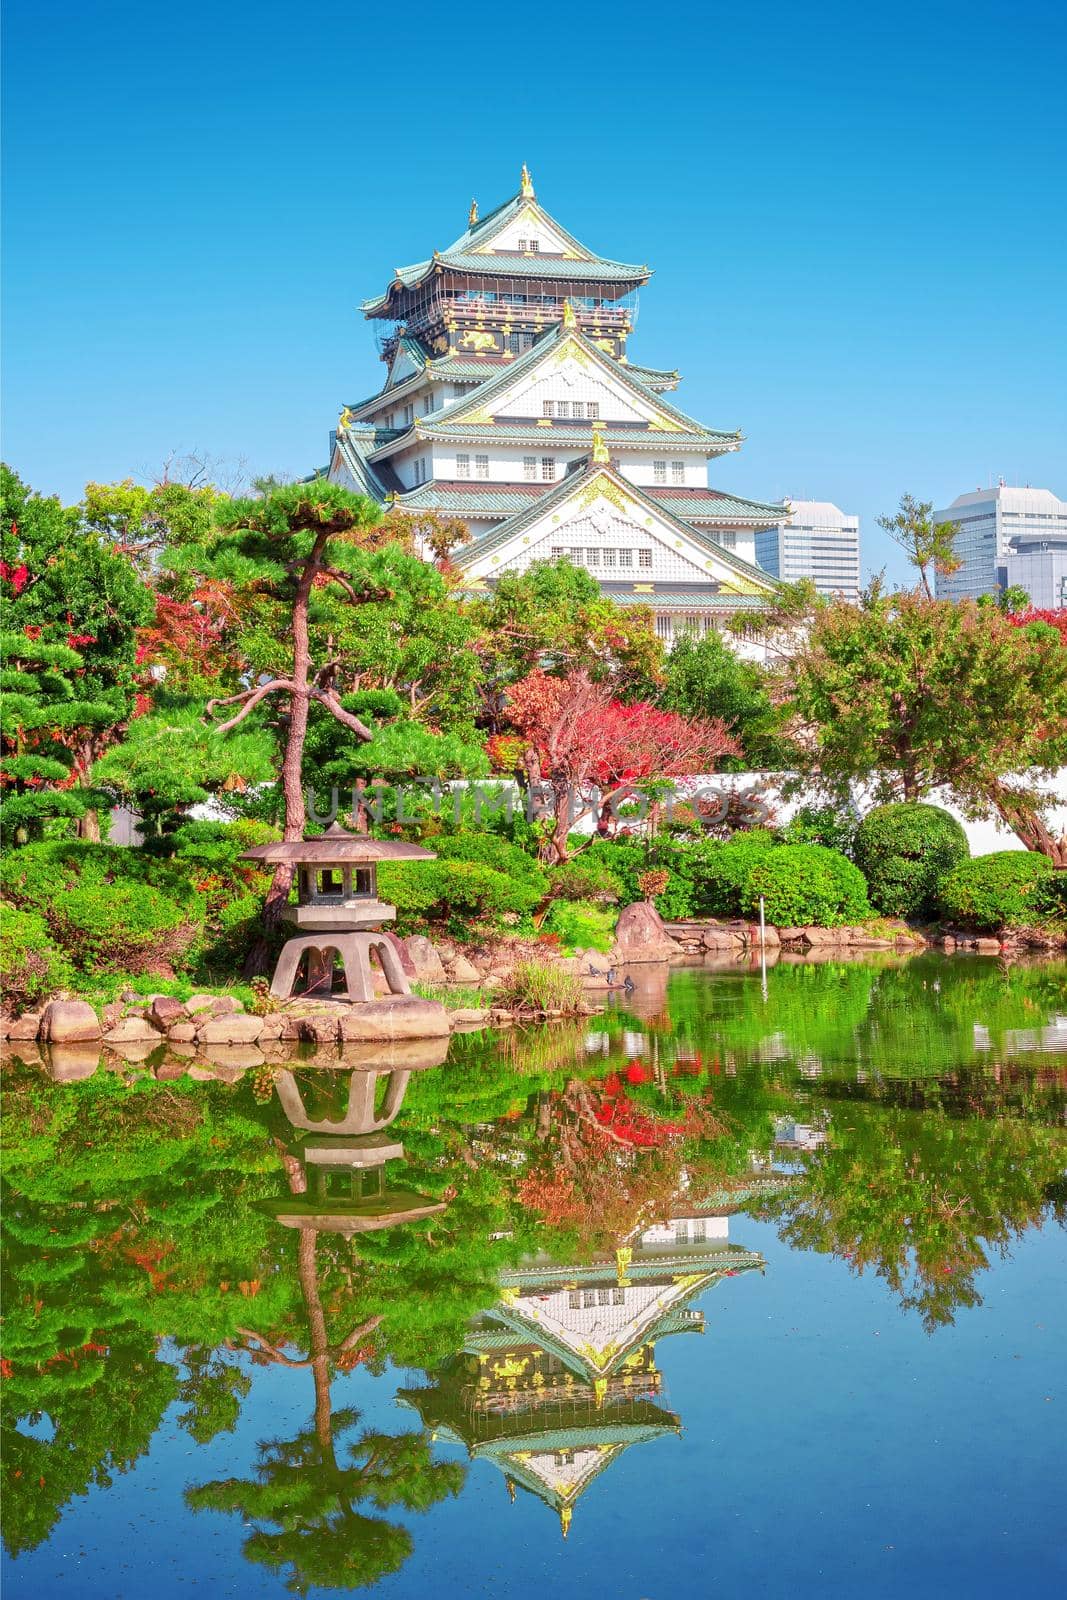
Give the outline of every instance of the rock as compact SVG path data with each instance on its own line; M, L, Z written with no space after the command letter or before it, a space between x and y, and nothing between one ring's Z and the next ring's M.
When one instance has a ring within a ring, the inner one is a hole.
M10 1022L8 1029L8 1039L12 1041L29 1041L36 1040L40 1031L43 1012L39 1010L25 1012L19 1017Z
M764 926L764 947L768 949L776 949L780 947L781 941L779 930L774 925L768 924ZM759 943L759 930L757 925L754 941L758 949Z
M814 926L808 926L800 930L802 939L811 947L825 947L844 944L848 942L846 930L838 928L826 928Z
M491 1014L489 1008L456 1008L449 1012L450 1021L453 1028L466 1027L482 1027L488 1024Z
M280 1037L285 1040L325 1044L336 1044L340 1035L339 1020L336 1015L290 1015L283 1018L283 1030ZM372 1007L384 1002L371 1002ZM360 1010L369 1008L361 1005Z
M130 1015L122 1019L103 1036L106 1044L113 1045L149 1043L155 1044L159 1042L159 1032L142 1016Z
M191 1021L182 1021L176 1023L168 1029L167 1038L169 1044L182 1043L188 1043L195 1039L197 1032L197 1024Z
M197 1027L197 1038L202 1044L223 1045L254 1043L261 1035L264 1018L234 1012L210 1017Z
M619 916L615 934L613 963L624 964L663 961L683 952L679 943L667 934L662 918L650 902L637 902L623 908Z
M464 985L478 985L481 981L481 973L463 954L456 954L448 965L448 976L452 982Z
M279 1041L283 1036L285 1023L287 1019L282 1015L273 1012L262 1019L262 1026L259 1037L260 1045L267 1041Z
M169 996L158 996L153 998L149 1011L149 1019L165 1032L169 1031L172 1025L186 1019L188 1014L184 1005L180 1000Z
M164 1082L177 1080L185 1076L187 1069L181 1062L168 1061L153 1068L153 1077L158 1081Z
M230 995L225 995L212 998L210 1010L212 1016L217 1018L243 1012L243 1004Z
M102 1027L106 1031L115 1026L125 1013L125 1009L120 1000L106 1004L102 1009L100 1015Z
M430 983L440 983L446 980L445 968L437 951L429 939L421 935L412 935L403 942L418 981Z
M439 957L446 966L450 966L454 959L460 954L458 946L450 939L438 939L436 946Z
M216 997L210 994L198 993L191 996L186 1003L187 1013L194 1014L201 1011L208 1011L213 1005Z
M396 953L402 969L409 980L417 976L414 965L406 947L406 942L393 932L382 929L381 937L389 942Z
M161 1037L152 1029L151 1040L127 1040L109 1046L119 1059L120 1067L130 1063L146 1061L159 1047Z
M975 940L975 948L978 954L989 955L999 955L1001 948L1000 941L995 938L981 937Z
M704 949L723 950L735 950L740 948L743 942L742 935L725 927L713 926L703 929L701 942Z
M196 1047L193 1043L182 1041L172 1044L168 1039L168 1054L181 1059L194 1059L197 1053Z
M806 941L806 930L798 927L779 927L779 936L782 944L797 944Z
M442 1004L412 995L402 995L378 1002L353 1005L341 1018L341 1036L346 1041L436 1038L449 1034L449 1014Z
M69 1042L100 1039L103 1031L94 1008L84 1001L73 1000L49 1002L45 1008L40 1027L41 1036L54 1044Z

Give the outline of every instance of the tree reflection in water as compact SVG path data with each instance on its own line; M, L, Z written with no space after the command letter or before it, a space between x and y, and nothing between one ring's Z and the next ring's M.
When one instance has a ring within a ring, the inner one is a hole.
M83 1054L50 1067L8 1059L4 1074L4 1540L14 1555L42 1544L72 1498L106 1487L143 1457L168 1407L197 1445L235 1428L261 1365L311 1374L312 1421L293 1438L263 1443L245 1474L191 1490L190 1505L240 1514L253 1523L245 1553L284 1572L291 1588L364 1585L403 1562L412 1536L394 1514L421 1510L459 1489L461 1468L434 1460L429 1433L368 1433L330 1391L354 1365L381 1373L388 1361L435 1376L464 1351L526 1259L595 1273L672 1215L680 1191L772 1218L789 1246L832 1253L856 1272L876 1272L930 1331L980 1302L982 1272L1029 1228L1065 1217L1067 1057L1054 1032L1067 972L1062 963L1003 971L990 962L924 959L772 968L764 1000L758 977L682 971L585 1027L453 1040L447 1063L425 1070L400 1058L327 1073L299 1063L268 1105L257 1104L250 1081L193 1081L174 1064L107 1070ZM597 1374L573 1374L587 1401L596 1422ZM786 1123L825 1133L775 1146Z

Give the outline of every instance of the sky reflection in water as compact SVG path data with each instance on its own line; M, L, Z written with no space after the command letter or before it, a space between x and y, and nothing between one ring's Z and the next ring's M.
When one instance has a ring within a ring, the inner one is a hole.
M478 1035L408 1051L345 1071L298 1062L271 1085L262 1067L228 1082L175 1078L154 1062L64 1073L62 1061L6 1063L4 1534L10 1595L276 1595L375 1587L382 1596L461 1595L980 1595L1061 1592L1067 1578L1062 1539L1067 1058L1067 967L927 956L907 962L781 964L760 974L647 969L625 1012L489 1044Z

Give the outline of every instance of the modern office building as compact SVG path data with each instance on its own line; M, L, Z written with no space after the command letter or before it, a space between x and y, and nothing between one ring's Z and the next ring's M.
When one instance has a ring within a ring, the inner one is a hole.
M605 594L623 605L649 607L662 640L721 626L733 613L767 604L776 586L755 563L754 534L783 518L784 508L707 486L707 462L737 452L743 440L738 430L708 427L679 410L668 397L680 381L677 371L638 366L627 352L639 291L652 269L605 258L582 244L541 206L524 166L518 193L483 217L472 204L466 229L454 243L412 266L396 269L383 294L363 303L364 314L377 322L386 376L382 389L344 408L330 439L329 478L407 513L436 512L463 519L473 537L454 557L472 590L492 585L501 573L561 557L586 568Z
M828 597L838 595L852 602L858 598L860 585L859 518L842 512L834 503L803 500L787 500L790 517L755 533L755 559L768 574L786 582L794 582L805 577L813 580L819 593Z
M953 574L936 578L938 598L976 598L1016 584L1025 590L1036 607L1057 608L1067 603L1067 503L1047 489L1007 485L1001 480L997 485L958 496L947 509L934 512L934 522L957 524L955 551L962 564Z

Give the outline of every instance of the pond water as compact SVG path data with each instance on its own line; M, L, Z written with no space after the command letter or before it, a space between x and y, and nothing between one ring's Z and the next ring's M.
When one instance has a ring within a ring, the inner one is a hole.
M306 1059L212 1081L155 1067L5 1061L3 1529L8 1597L274 1596L370 1589L382 1600L437 1596L922 1596L1050 1595L1067 1591L1063 1501L1067 1350L1067 967L932 956L779 964L767 973L644 969L634 994L585 1024L453 1042L326 1069Z

